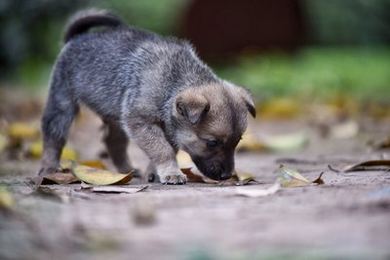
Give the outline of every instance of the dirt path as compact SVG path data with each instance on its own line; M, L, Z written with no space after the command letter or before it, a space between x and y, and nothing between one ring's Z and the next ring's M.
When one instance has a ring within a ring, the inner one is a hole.
M371 259L390 259L390 173L383 171L339 173L328 170L328 163L337 168L368 159L390 158L389 150L373 151L366 147L366 141L372 137L380 137L390 132L390 123L382 123L373 127L365 127L358 136L348 139L320 139L314 131L301 122L280 122L276 123L256 123L252 126L255 132L272 132L302 129L310 135L310 144L302 150L288 153L238 153L237 158L237 168L255 175L262 184L244 186L248 189L269 187L275 180L274 170L282 163L299 171L310 180L315 179L320 172L324 172L325 185L299 188L285 188L273 195L259 198L247 198L234 195L236 187L219 186L208 184L190 184L182 186L167 186L151 183L146 191L133 194L99 194L80 191L78 185L49 186L59 194L43 196L33 193L27 178L33 176L38 166L37 162L1 161L0 181L8 186L17 202L13 214L0 214L0 259L217 259L280 259L285 257L326 259L330 258ZM71 137L71 142L85 159L95 158L101 148L99 143L98 122L88 118L77 123ZM135 147L130 150L135 166L144 169L147 162L144 155ZM143 184L136 181L131 186L138 187Z

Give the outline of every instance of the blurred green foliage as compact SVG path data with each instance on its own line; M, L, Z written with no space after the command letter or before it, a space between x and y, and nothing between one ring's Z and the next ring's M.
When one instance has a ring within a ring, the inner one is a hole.
M327 47L312 47L306 48L294 55L278 54L265 54L239 57L236 62L216 66L217 72L222 76L244 85L265 96L296 94L310 96L314 95L325 96L342 92L347 92L359 97L389 98L390 75L390 50L385 47L390 41L390 21L388 13L390 0L336 0L320 1L302 0L309 28L309 43ZM121 16L130 24L157 32L164 35L177 33L180 26L180 20L190 0L43 0L0 0L0 81L6 81L18 85L30 87L47 85L52 64L61 47L62 34L64 23L71 13L82 8L93 7L110 9ZM364 50L355 46L365 46ZM344 45L356 47L339 47Z
M284 54L274 54L242 57L234 64L218 66L216 70L220 76L251 89L255 94L263 98L275 96L291 95L305 99L316 97L324 98L346 94L353 98L389 101L390 97L390 49L386 48L379 49L353 48L337 48L308 48L291 57Z

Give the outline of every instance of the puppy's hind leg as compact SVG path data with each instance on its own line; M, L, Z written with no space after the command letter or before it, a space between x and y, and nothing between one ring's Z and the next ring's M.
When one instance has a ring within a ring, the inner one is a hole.
M139 172L132 168L127 152L127 148L129 143L129 140L126 134L120 127L117 123L105 121L105 128L106 132L103 140L106 146L107 151L114 165L120 173L128 173L132 171L135 176L139 177Z
M55 172L59 167L59 160L68 135L69 129L73 120L79 109L77 101L73 99L62 77L58 77L54 74L48 99L42 120L43 146L43 153L41 163L41 168L38 175L43 176Z

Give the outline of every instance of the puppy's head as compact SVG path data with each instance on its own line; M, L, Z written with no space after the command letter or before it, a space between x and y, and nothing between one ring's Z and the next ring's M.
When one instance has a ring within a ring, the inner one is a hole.
M176 124L175 137L179 148L189 153L192 159L200 171L206 176L212 179L218 180L222 180L230 178L234 170L234 150L247 126L247 117L248 111L255 118L255 110L253 101L249 92L243 88L235 86L227 81L216 84L192 87L183 91L178 94L174 103L173 112L173 117Z

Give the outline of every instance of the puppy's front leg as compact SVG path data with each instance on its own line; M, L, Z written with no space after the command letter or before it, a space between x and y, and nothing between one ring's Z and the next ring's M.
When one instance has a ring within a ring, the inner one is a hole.
M155 167L161 183L168 184L182 184L186 183L187 178L179 169L176 159L176 152L166 139L163 130L158 125L143 121L137 121L137 123L132 122L128 127L129 127L131 133L131 137L135 140L138 146L148 155Z

